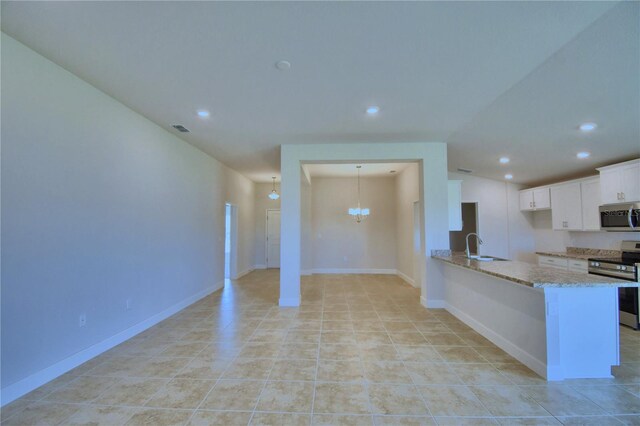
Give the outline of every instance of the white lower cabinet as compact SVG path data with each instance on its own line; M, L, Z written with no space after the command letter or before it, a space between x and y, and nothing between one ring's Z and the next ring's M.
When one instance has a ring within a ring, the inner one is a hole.
M541 266L549 267L567 271L583 273L588 273L588 261L584 260L564 258L547 256L538 255L538 265Z
M584 260L582 260L568 259L568 270L574 272L588 273L588 261Z
M567 270L568 267L566 258L562 258L545 256L538 256L538 262L539 266L544 266L551 267L559 269Z

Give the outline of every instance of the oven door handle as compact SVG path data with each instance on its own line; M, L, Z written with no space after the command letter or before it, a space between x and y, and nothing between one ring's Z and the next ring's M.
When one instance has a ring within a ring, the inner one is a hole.
M631 229L635 229L635 227L632 218L634 212L634 208L633 206L629 209L628 214L628 222L629 226Z

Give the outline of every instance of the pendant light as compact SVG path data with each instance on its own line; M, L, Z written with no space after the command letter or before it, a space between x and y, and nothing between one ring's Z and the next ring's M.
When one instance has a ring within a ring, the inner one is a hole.
M276 177L272 177L273 183L272 191L271 192L268 196L271 200L277 200L280 196L277 192L275 186L275 181Z
M354 217L356 221L356 223L360 223L368 217L370 213L370 208L361 208L360 201L360 173L361 165L356 166L357 170L357 207L348 209L348 214Z

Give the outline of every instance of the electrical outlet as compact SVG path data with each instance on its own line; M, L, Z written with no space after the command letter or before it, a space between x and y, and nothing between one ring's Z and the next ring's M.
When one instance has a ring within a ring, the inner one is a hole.
M87 321L86 314L81 314L79 317L79 327L85 327Z
M131 299L127 299L126 302L126 310L130 310L132 306L132 301Z

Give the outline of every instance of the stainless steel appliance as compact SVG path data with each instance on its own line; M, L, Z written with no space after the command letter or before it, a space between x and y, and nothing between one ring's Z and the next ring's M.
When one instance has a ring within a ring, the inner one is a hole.
M640 231L640 202L628 203L603 205L599 207L600 217L600 225L602 230L609 231L621 231L625 232L634 231Z
M620 258L589 258L588 272L592 274L616 278L631 281L638 282L638 271L640 268L640 241L622 241L622 254ZM619 297L619 309L620 311L619 320L621 324L627 325L637 330L640 324L638 287L618 287Z

